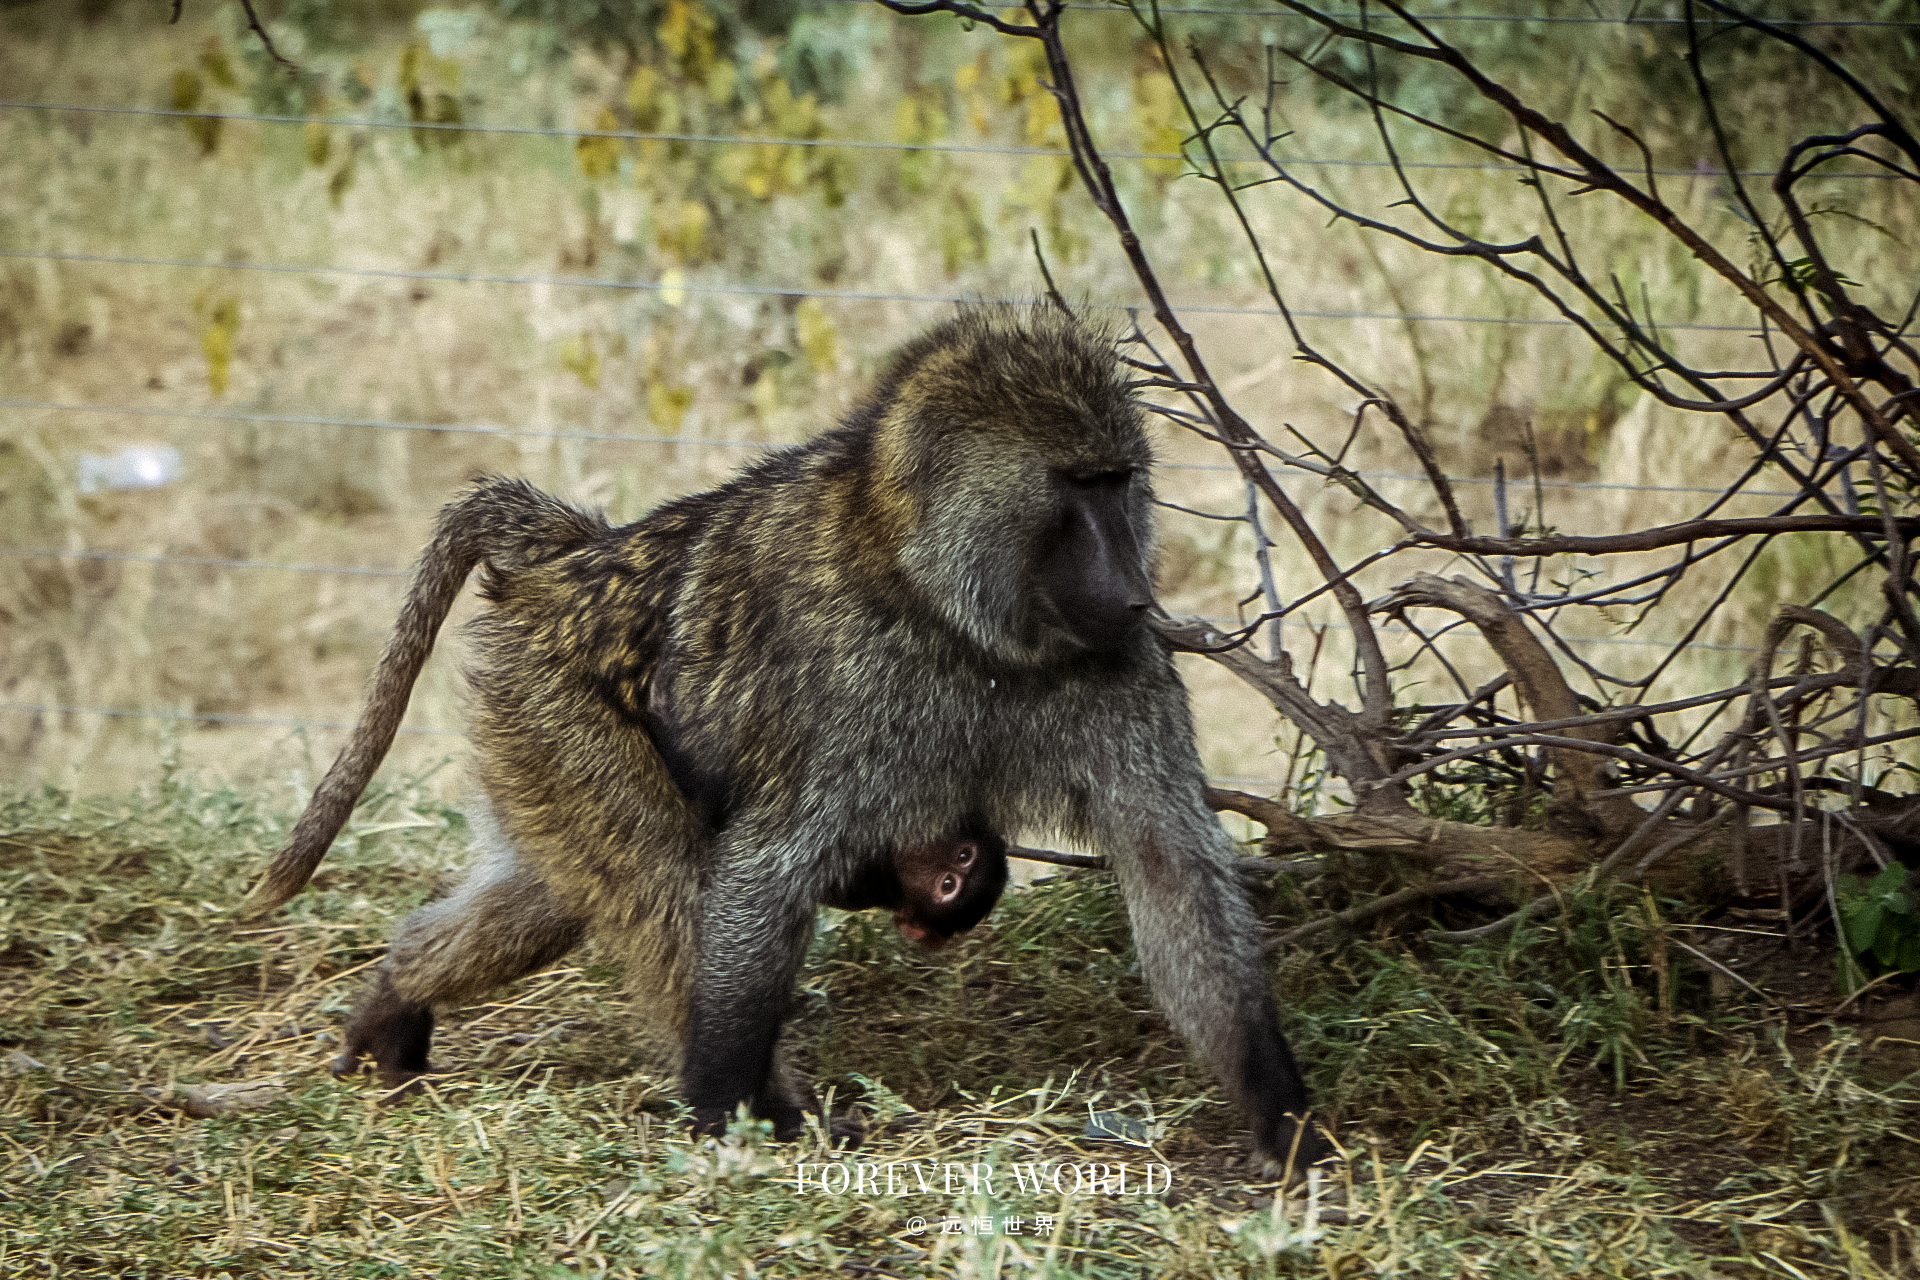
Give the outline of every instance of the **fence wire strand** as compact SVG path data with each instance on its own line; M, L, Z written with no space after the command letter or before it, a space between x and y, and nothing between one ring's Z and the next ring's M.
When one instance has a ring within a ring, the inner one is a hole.
M1031 299L974 295L823 289L767 284L710 284L691 281L635 280L536 274L470 273L398 268L358 267L329 264L259 263L35 250L0 249L0 258L92 264L287 274L321 275L442 282L607 289L640 293L678 293L944 304L1022 304ZM1509 317L1290 308L1291 315L1313 319L1535 326L1569 328L1574 322L1556 317ZM1187 314L1238 315L1277 318L1282 313L1275 307L1240 307L1182 302L1176 309ZM1756 325L1661 323L1666 331L1756 333ZM1087 309L1124 312L1138 309L1139 303L1091 303Z
M1070 153L1064 148L931 141L911 142L833 137L801 138L769 135L673 132L460 122L415 121L407 118L359 117L306 114L205 110L0 99L0 110L34 111L306 126L312 124L351 129L369 129L575 140L649 141L722 146L740 145L1029 157L1067 157ZM1526 166L1482 161L1400 161L1319 156L1275 157L1295 167L1444 171L1523 172ZM1771 171L1692 168L1651 169L1656 176L1714 179L1729 177L1772 178ZM1106 158L1132 161L1185 159L1181 152L1114 149L1102 153ZM1896 176L1876 170L1822 170L1822 178L1887 178ZM1226 158L1228 163L1260 166L1267 162L1255 157Z
M0 398L0 409L194 420L255 422L276 425L344 427L407 432L467 434L496 437L771 450L797 446L801 441L774 441L676 435L587 432L508 427L491 424L436 423L391 419L276 413L257 411L177 408L11 398ZM1542 480L1526 482L1557 490L1692 494L1720 494L1723 488L1710 486L1656 485L1603 481ZM1356 471L1362 479L1427 483L1430 477L1417 473L1386 471ZM1231 464L1159 462L1157 469L1239 473ZM1459 486L1492 486L1502 482L1496 477L1448 477L1448 483ZM1741 497L1794 497L1798 490L1742 489ZM1280 479L1305 481L1305 477L1287 473ZM1243 513L1218 518L1242 519Z

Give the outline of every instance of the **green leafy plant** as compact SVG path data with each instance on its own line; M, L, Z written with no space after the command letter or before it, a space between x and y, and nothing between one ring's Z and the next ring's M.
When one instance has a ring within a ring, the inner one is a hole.
M1864 967L1877 973L1920 971L1920 913L1906 887L1909 872L1903 864L1893 863L1864 885L1857 876L1840 876L1835 883L1838 910L1847 952L1841 955L1842 982L1849 990L1859 985Z

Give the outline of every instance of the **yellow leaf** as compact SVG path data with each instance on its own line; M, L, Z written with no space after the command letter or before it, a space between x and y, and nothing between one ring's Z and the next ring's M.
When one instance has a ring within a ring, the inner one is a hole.
M1170 125L1160 125L1149 132L1144 140L1146 151L1167 153L1168 157L1143 160L1142 166L1147 172L1157 177L1175 177L1182 171L1183 160L1178 157L1182 154L1185 137L1182 131Z
M775 77L769 82L764 95L767 109L772 117L776 131L782 136L794 138L814 138L822 135L823 125L816 96L810 91L795 98L785 79Z
M175 72L172 79L170 100L172 109L179 111L190 111L199 106L202 90L201 78L197 72L189 68L182 68Z
M677 266L666 269L660 279L660 297L668 306L677 307L684 305L688 297L686 286L687 275L684 269Z
M1059 147L1065 145L1065 137L1058 103L1050 92L1042 90L1031 94L1027 100L1028 112L1025 131L1027 144L1034 147Z
M815 371L825 373L837 370L837 331L833 322L818 299L809 297L801 302L795 312L796 333L801 347Z
M937 140L947 132L946 115L936 107L911 97L901 97L896 104L893 125L894 141L902 143L919 143Z
M778 172L777 165L761 162L771 149L763 145L751 148L756 161L744 173L743 184L750 195L762 200L768 199L774 192Z
M195 307L205 320L201 333L201 345L208 364L209 385L216 398L222 397L227 389L236 336L241 319L238 299L230 295L210 299L204 294Z
M835 160L831 153L769 143L734 144L721 150L716 167L720 179L761 201L778 194L802 190L813 182L828 188L830 204L836 175L831 171ZM767 118L767 130L780 137L812 139L825 133L818 103L812 92L796 97L785 80L769 72L763 81L760 102L749 104L741 113L743 122L749 129L758 118Z
M915 99L903 95L896 103L892 128L893 141L900 143L911 143L919 141L919 109Z
M1039 87L1039 82L1046 69L1045 52L1037 42L1022 41L1015 44L1008 56L1008 72L999 85L1002 101L1009 105L1023 102L1036 93L1043 95L1047 92Z
M171 84L170 103L175 111L191 111L200 106L203 95L203 83L199 73L189 68L182 68L174 73ZM223 123L220 118L208 116L192 116L183 121L186 130L199 146L202 155L211 155L217 150Z
M986 88L988 72L988 51L983 48L974 61L963 64L956 70L954 81L956 89L973 127L979 133L989 133L991 128Z
M302 132L303 149L306 161L310 166L320 167L326 164L330 156L330 130L326 124L317 120L311 120L304 125Z
M223 89L233 90L239 87L239 82L226 55L224 48L217 36L210 36L206 42L199 62L212 82Z
M986 261L990 236L980 213L979 200L975 194L963 187L956 187L941 207L939 219L939 237L944 271L951 278L962 266Z
M328 191L330 203L337 211L342 205L345 197L352 187L356 178L356 162L359 149L358 144L349 147L346 157L328 182Z
M710 218L707 208L698 201L682 201L676 215L660 218L656 224L656 241L662 252L684 265L699 265L707 253L707 234Z
M1067 156L1032 156L1023 164L1017 181L1008 189L1003 198L1008 205L1026 209L1038 217L1047 237L1049 249L1063 261L1070 262L1077 260L1087 247L1085 237L1071 226L1061 196L1075 187L1076 175Z
M600 136L581 136L575 141L576 159L583 174L590 179L596 180L610 176L618 169L622 140L614 137ZM619 130L619 122L610 107L602 105L599 109L593 125L596 131L610 132Z
M677 434L694 399L694 390L690 387L649 379L646 390L648 409L652 425L666 434Z
M575 374L586 387L597 388L600 357L593 344L590 334L583 333L564 339L560 349L560 363L563 369Z
M654 132L658 127L662 86L659 72L651 65L642 64L634 72L626 88L625 100L637 130Z
M713 62L704 76L706 93L709 101L717 105L724 105L732 99L737 78L737 70L732 62L721 59Z
M1134 77L1134 121L1143 149L1151 152L1180 153L1185 135L1186 116L1179 103L1170 79L1163 71L1156 70ZM1144 170L1157 178L1169 178L1179 175L1184 163L1177 158L1143 160Z
M695 0L670 0L657 32L662 45L679 64L682 74L691 80L703 81L715 59L715 36L717 25L714 16Z

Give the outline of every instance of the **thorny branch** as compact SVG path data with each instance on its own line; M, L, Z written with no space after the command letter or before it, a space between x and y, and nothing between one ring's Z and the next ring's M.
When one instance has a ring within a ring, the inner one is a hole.
M249 28L259 40L264 50L275 64L291 72L297 72L297 65L282 55L278 50L264 26L255 7L254 0L239 0ZM169 24L177 23L182 15L184 0L172 0Z
M1193 514L1261 529L1261 499L1281 518L1318 578L1282 595L1283 576L1260 559L1244 601L1262 605L1233 633L1197 619L1157 621L1169 643L1228 667L1306 734L1370 821L1386 822L1375 848L1416 845L1413 800L1455 783L1511 791L1518 823L1529 794L1545 804L1551 827L1588 843L1588 875L1648 875L1677 850L1730 839L1731 893L1749 894L1748 859L1766 855L1794 865L1770 886L1791 910L1816 859L1796 857L1812 823L1846 834L1848 857L1878 857L1885 841L1920 851L1920 799L1892 784L1912 778L1920 651L1912 543L1920 527L1920 356L1907 331L1920 302L1889 320L1838 267L1801 185L1841 158L1920 185L1920 145L1895 109L1826 52L1721 0L1686 0L1686 65L1728 183L1761 257L1750 271L1657 184L1656 144L1621 109L1580 118L1593 144L1441 36L1399 0L1340 14L1303 0L1276 2L1319 34L1313 42L1267 48L1265 95L1236 95L1209 47L1179 39L1155 0L1126 0L1186 119L1188 176L1210 186L1298 361L1331 377L1352 399L1326 450L1289 423L1283 450L1234 408L1164 288L1099 146L1075 77L1061 0L1028 0L1024 22L956 0L880 0L898 13L951 15L1042 46L1075 175L1116 239L1173 358L1136 327L1131 358L1152 411L1227 452L1254 500L1245 512ZM1309 340L1264 235L1262 202L1292 198L1283 216L1305 213L1448 260L1475 260L1544 302L1644 394L1673 413L1717 417L1753 450L1749 465L1690 519L1646 527L1563 534L1538 509L1509 524L1503 473L1495 533L1476 533L1433 442L1433 427ZM1561 208L1578 197L1617 200L1731 288L1759 330L1758 358L1742 368L1696 361L1570 230ZM1876 575L1884 608L1852 625L1803 604L1781 606L1744 681L1647 701L1686 647L1750 583L1768 547L1787 535L1848 539L1858 561L1809 600L1823 602L1863 572ZM1838 84L1868 119L1852 128L1804 137L1782 151L1764 196L1741 179L1713 84L1711 36L1724 22L1760 33ZM1280 153L1277 108L1291 66L1364 107L1399 197L1387 215L1366 214L1297 172ZM1494 242L1455 225L1401 157L1409 131L1520 169L1538 213L1533 231ZM1726 563L1709 600L1650 671L1626 675L1580 653L1574 619L1595 614L1638 627L1706 565ZM1280 620L1329 597L1352 637L1357 711L1318 692L1278 641ZM1343 565L1275 475L1291 472L1342 486L1387 524L1375 551ZM1497 137L1397 100L1383 66L1397 60L1448 75L1505 121ZM1444 523L1438 530L1367 482L1346 460L1375 414L1387 437L1363 448L1404 448ZM1486 871L1429 866L1421 881L1294 932L1299 937L1450 893L1492 893ZM1391 680L1417 660L1436 661L1463 693L1457 701L1396 707ZM1302 823L1283 802L1234 803L1295 849L1334 839L1326 822ZM1450 657L1476 635L1506 673L1474 690ZM1658 566L1615 572L1592 558L1665 552ZM1762 514L1747 514L1761 480L1791 490ZM1434 936L1455 939L1502 928L1553 900L1549 894L1483 929ZM1414 637L1413 657L1390 664L1381 637ZM1774 671L1795 631L1804 637L1790 671ZM1441 610L1449 625L1415 622L1408 610ZM1429 572L1386 578L1390 558ZM1264 628L1273 639L1266 657L1245 643ZM1605 158L1602 143L1626 149L1625 172ZM1568 675L1589 681L1601 700L1575 693Z

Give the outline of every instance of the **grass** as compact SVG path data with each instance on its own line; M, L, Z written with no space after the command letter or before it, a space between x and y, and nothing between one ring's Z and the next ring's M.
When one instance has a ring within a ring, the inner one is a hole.
M1658 942L1697 925L1645 897L1581 902L1506 941L1423 953L1381 936L1283 956L1274 974L1292 1037L1353 1158L1308 1204L1281 1204L1245 1161L1231 1113L1148 1004L1110 879L1068 875L1013 892L992 923L938 958L904 949L878 919L827 913L804 977L795 1046L837 1106L857 1099L871 1126L858 1163L929 1171L930 1190L853 1195L818 1166L855 1159L812 1140L783 1147L747 1125L720 1144L687 1139L669 1075L643 1051L616 975L585 952L447 1020L436 1050L445 1073L423 1097L386 1106L371 1085L325 1074L344 1015L387 930L459 862L461 820L422 786L398 786L365 805L314 886L275 921L236 925L232 907L287 820L274 804L173 773L147 793L91 802L44 790L0 804L0 1269L10 1276L788 1275L1897 1277L1919 1257L1920 1174L1899 1047L1810 1012L1833 1003L1828 962L1747 935L1740 972L1801 1011L1785 1022L1738 989L1725 996ZM271 1088L264 1106L198 1120L182 1109L189 1086L244 1082ZM1009 1183L1011 1168L1109 1165L1104 1186L1063 1173L1059 1191ZM991 1186L943 1185L945 1166L981 1163L999 1171ZM942 1234L942 1221L994 1217L994 1235Z

